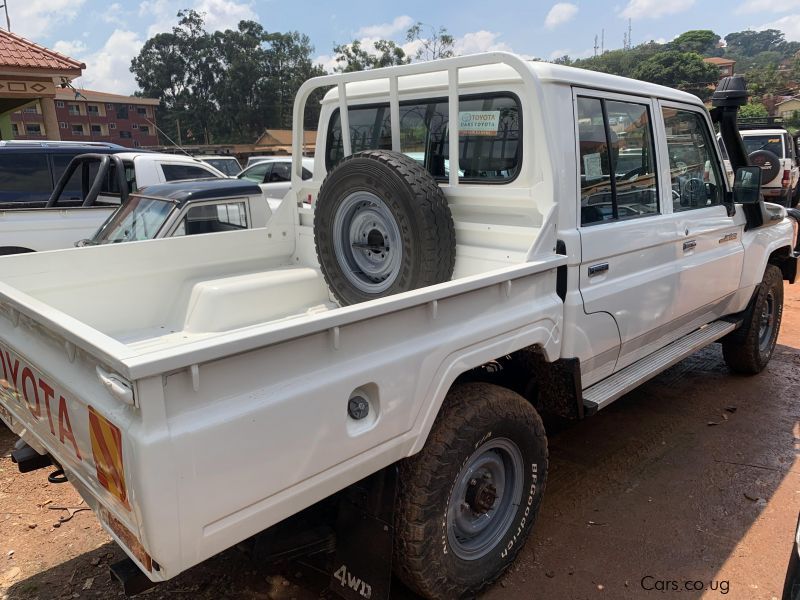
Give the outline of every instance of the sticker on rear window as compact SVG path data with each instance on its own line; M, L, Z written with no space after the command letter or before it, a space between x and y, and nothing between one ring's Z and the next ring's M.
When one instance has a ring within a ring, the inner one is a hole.
M500 111L459 111L459 135L464 136L471 136L480 135L495 136L498 131L500 119Z

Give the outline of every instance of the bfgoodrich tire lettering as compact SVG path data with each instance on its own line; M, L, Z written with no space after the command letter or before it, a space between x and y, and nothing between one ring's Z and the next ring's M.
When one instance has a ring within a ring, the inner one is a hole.
M427 598L459 598L474 594L497 579L512 563L527 539L539 509L546 481L548 460L546 435L541 420L533 407L515 392L485 382L457 385L450 391L423 450L400 464L400 485L396 516L395 569L399 577L416 592ZM508 469L502 477L497 477L498 464L506 465ZM510 498L513 509L509 512L504 508ZM495 471L480 466L493 463ZM509 474L518 467L517 475Z
M327 284L339 302L348 305L447 281L451 278L455 260L455 237L453 221L445 196L433 177L419 164L403 154L380 150L355 153L342 160L327 176L320 189L314 213L314 228L317 256Z

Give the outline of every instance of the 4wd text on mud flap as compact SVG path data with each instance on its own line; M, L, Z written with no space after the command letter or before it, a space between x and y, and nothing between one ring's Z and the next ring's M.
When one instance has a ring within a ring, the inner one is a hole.
M356 577L347 569L346 565L343 565L335 571L333 575L336 580L339 581L342 587L348 587L356 592L364 598L368 600L371 598L372 592L371 586L361 579Z

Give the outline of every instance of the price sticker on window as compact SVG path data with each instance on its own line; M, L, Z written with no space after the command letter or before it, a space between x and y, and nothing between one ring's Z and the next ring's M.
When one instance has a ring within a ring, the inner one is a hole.
M459 111L459 136L496 136L499 128L500 115L500 111Z

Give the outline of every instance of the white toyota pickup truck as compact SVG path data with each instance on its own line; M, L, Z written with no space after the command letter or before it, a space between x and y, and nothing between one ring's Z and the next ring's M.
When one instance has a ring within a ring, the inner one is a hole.
M87 171L82 183L84 200L77 204L60 198L60 191L74 179L80 181L84 174L78 170L71 178L69 173L64 173L66 180L59 182L46 208L0 209L0 255L4 255L73 247L78 240L90 237L120 205L130 191L165 182L197 178L225 178L224 174L213 167L191 157L169 154L142 152L123 152L112 155L122 160L125 167L124 180L120 181L112 168L102 182L102 186L90 195L89 185L95 173L87 166Z
M735 125L738 106L747 101L742 78L722 80L711 115L696 96L638 81L492 53L312 79L300 88L294 110L293 186L264 229L0 258L0 397L3 419L24 441L13 455L22 470L53 463L78 490L148 581L163 581L264 530L270 531L333 502L336 550L328 554L332 588L352 598L386 598L389 569L425 598L455 598L477 593L509 567L531 531L544 493L548 467L547 440L540 413L581 420L700 348L720 341L727 366L736 373L759 374L773 354L783 309L783 281L797 277L796 227L784 208L762 201L759 168L749 166ZM303 181L301 160L305 103L315 90L330 87L321 107L313 178ZM711 119L719 124L737 177L728 185ZM285 550L283 533L272 542Z

